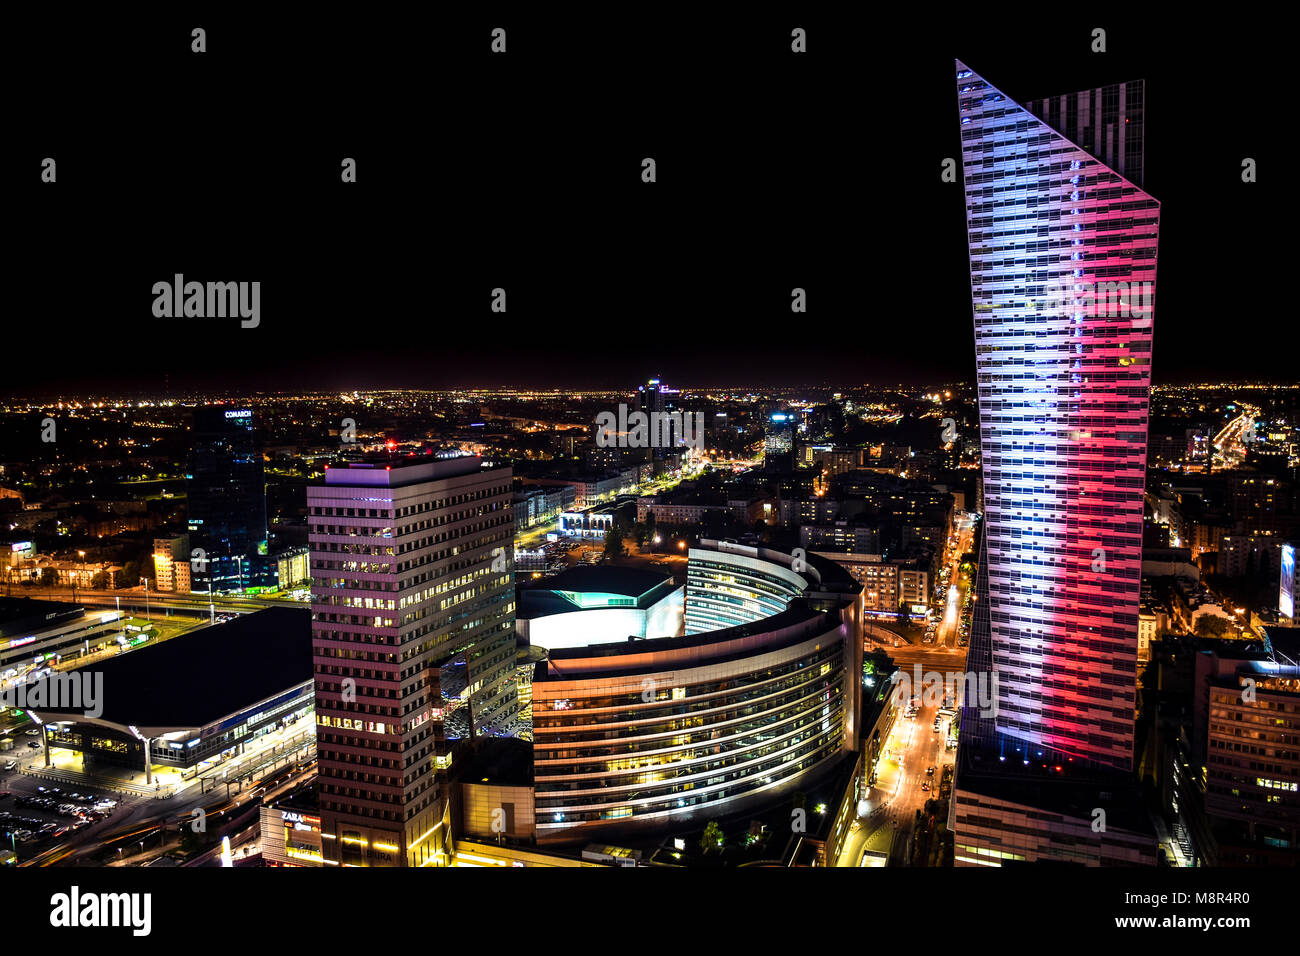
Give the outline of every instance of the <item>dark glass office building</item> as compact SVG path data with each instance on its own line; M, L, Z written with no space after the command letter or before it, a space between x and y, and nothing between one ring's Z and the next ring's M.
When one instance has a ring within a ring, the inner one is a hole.
M254 417L251 410L227 406L196 407L193 418L193 442L187 488L191 549L203 549L190 564L193 591L225 591L272 584L273 568L267 557L267 519L263 463L255 445Z

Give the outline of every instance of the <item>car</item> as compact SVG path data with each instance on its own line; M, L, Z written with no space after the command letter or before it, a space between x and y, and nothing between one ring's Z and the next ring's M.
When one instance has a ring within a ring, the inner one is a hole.
M5 790L0 792L0 799L4 799L12 795L12 791Z
M27 747L38 750L41 749L42 745L39 742L33 741L27 743Z
M933 766L929 766L926 771L927 776L933 776L936 768Z
M25 731L26 736L37 736L41 733L38 729L32 728Z
M937 721L933 726L933 733L940 733L941 729L940 725Z
M930 786L929 782L924 782L921 787L922 791L926 791L927 792L931 790L931 786Z
M14 760L8 760L4 766L4 770L7 772L13 771L17 769L17 762Z

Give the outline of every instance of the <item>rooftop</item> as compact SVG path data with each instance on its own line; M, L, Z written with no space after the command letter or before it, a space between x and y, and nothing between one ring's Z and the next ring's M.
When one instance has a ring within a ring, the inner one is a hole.
M0 597L0 638L16 636L21 632L30 632L49 625L62 618L78 615L85 609L80 605L67 602L41 600L25 597L16 598Z
M533 782L534 766L532 745L525 741L513 738L484 738L476 742L471 752L459 759L459 780L465 784L485 784L507 786L530 786Z
M222 624L212 625L81 668L74 674L102 674L101 713L96 722L120 727L189 729L203 727L313 679L310 610L272 606ZM38 713L44 720L80 720L80 714L43 710Z
M644 568L612 566L586 566L580 565L565 570L553 576L526 583L525 587L532 589L614 594L628 597L639 598L667 581L671 581L671 575Z
M472 474L481 470L482 459L474 455L441 459L428 457L381 455L374 455L362 461L353 461L326 467L325 485L394 487Z

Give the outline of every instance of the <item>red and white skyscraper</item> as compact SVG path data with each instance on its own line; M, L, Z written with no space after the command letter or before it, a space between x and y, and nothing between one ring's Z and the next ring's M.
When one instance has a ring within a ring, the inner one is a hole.
M996 714L971 723L981 738L1025 758L1044 751L1119 770L1131 769L1133 760L1142 527L1159 203L1142 190L1142 83L1127 83L1018 105L960 62L956 63L973 305L983 472L984 536L971 650L971 669L989 668L998 678Z

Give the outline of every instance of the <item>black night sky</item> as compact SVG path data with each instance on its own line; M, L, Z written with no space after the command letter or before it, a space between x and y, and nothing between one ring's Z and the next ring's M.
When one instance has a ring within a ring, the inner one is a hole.
M1017 101L1144 77L1147 81L1146 189L1163 203L1156 319L1155 381L1295 377L1293 309L1285 312L1269 279L1289 273L1275 218L1292 205L1278 140L1292 110L1281 108L1282 32L1251 22L1143 19L1118 6L1089 22L999 11L997 28L976 24L977 12L917 11L901 19L789 14L713 16L683 5L678 16L526 15L498 10L408 27L398 15L381 26L326 20L279 24L187 14L131 25L107 16L83 18L51 34L17 27L9 40L40 73L10 63L13 115L4 168L11 244L0 394L366 387L485 385L624 386L656 373L677 384L837 384L971 378L973 355L962 184L940 182L941 159L960 156L953 59L958 56ZM202 281L262 281L262 324L153 318L151 286L178 273ZM203 19L210 52L191 54L188 30ZM490 28L508 28L508 54L488 52ZM808 29L808 55L789 53L791 27ZM807 289L809 314L790 314L790 288ZM358 184L339 183L341 157L358 160ZM38 182L42 157L58 159L58 183ZM1107 29L1109 53L1088 52L1092 27ZM1260 183L1241 183L1241 158L1258 160ZM490 291L507 289L508 313L490 312ZM639 181L644 156L657 160L658 183Z

